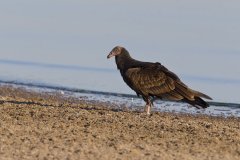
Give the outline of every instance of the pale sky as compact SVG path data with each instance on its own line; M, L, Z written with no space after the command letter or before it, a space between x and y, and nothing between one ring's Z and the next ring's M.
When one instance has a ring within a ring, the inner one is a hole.
M0 59L5 60L11 60L57 64L88 66L102 68L117 69L113 60L109 61L105 58L108 53L114 46L119 45L125 46L130 52L134 58L141 60L160 62L170 69L177 73L192 86L211 93L218 100L240 101L236 95L240 88L240 15L240 1L234 0L184 0L180 1L176 0L165 0L161 1L153 0L133 0L129 1L125 0L105 0L101 1L93 0L88 1L70 0L12 0L10 1L0 1ZM226 95L218 93L223 89ZM6 75L3 69L0 74ZM225 82L227 88L223 87ZM116 88L117 92L122 90ZM9 74L14 75L11 71ZM45 81L49 81L46 77Z

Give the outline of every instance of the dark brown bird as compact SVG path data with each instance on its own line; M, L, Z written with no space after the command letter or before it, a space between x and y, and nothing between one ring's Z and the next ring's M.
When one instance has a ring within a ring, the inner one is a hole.
M212 98L200 92L191 89L181 81L179 77L159 63L143 62L133 59L125 48L118 46L113 48L107 57L108 58L115 56L116 64L118 69L119 69L123 79L129 87L135 91L138 96L142 96L143 100L147 103L145 109L148 115L150 114L150 110L153 104L153 99L156 98L172 100L177 101L181 101L186 102L198 108L206 108L210 105L201 98L211 99L209 100L213 99Z

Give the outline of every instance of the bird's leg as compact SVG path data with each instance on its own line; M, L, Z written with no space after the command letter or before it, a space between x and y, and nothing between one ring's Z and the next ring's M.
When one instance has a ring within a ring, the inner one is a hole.
M147 113L147 115L150 115L150 113L152 105L152 101L148 98L146 102L145 110Z

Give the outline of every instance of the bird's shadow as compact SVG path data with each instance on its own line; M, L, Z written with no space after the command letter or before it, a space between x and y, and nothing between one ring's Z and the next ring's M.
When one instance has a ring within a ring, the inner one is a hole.
M119 112L123 112L139 114L144 114L145 116L145 112L143 112L139 110L134 110L130 108L119 108L115 106L109 107L95 107L97 106L92 107L88 106L89 107L84 107L79 104L73 104L72 108L73 107L76 107L82 110L92 111L96 111L100 113L102 112L100 111L104 111ZM56 105L50 104L46 104L38 102L26 101L9 100L0 100L0 105L6 103L18 105L34 105L42 107L63 107L66 105L59 103L61 104Z
M23 101L7 100L0 100L0 104L8 103L12 104L21 105L19 104L30 105L38 105L44 107L57 107L59 106L55 106L50 104L45 104L37 102L33 102Z
M43 107L62 107L65 105L58 104L60 105L45 104L38 102L21 101L11 100L0 100L0 105L6 103L18 105L37 105ZM87 110L89 111L93 110L98 111L105 111L120 112L130 112L126 110L127 109L117 108L108 108L102 107L104 108L94 107L86 107L78 106L79 109Z

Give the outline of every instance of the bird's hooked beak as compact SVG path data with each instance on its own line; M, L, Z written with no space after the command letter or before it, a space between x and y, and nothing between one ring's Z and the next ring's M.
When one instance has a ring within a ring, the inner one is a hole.
M114 47L107 57L108 59L114 56L115 56L119 55L122 51L122 47L118 46Z
M108 59L112 57L117 55L116 52L112 51L108 54L107 59L108 57Z
M117 55L117 53L113 51L111 51L108 55L107 57L108 59Z

